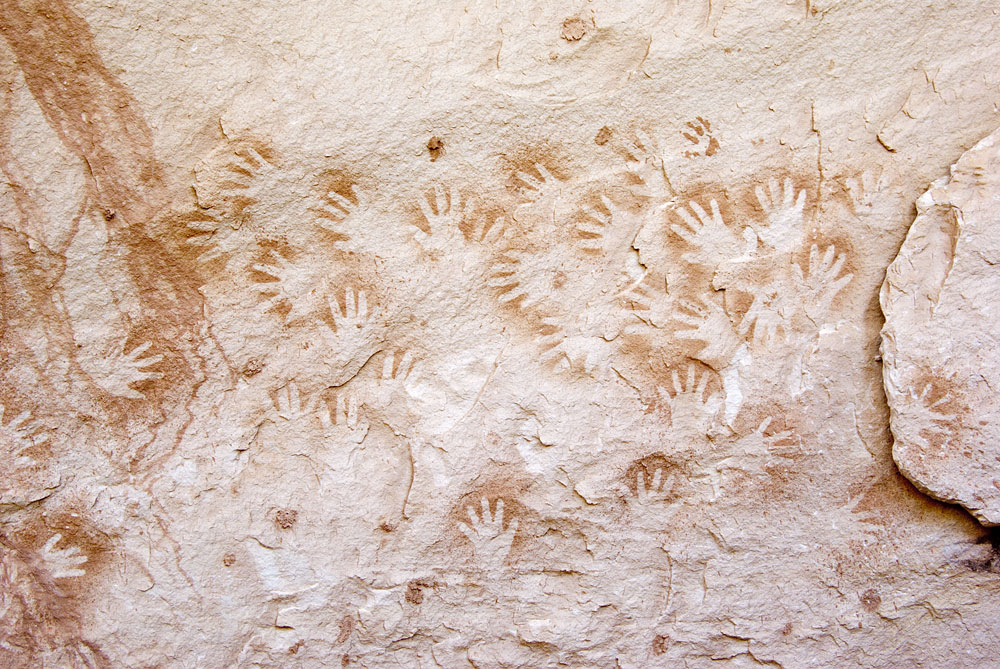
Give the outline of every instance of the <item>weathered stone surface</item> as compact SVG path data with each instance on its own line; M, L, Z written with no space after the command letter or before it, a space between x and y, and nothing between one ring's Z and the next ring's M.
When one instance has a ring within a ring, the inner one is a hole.
M1000 307L996 299L1000 291L1000 130L979 142L952 167L950 176L937 180L917 202L918 214L897 257L889 267L880 300L887 319L882 334L885 385L890 409L894 459L903 473L920 489L940 500L961 504L986 525L1000 525Z
M645 0L626 2L343 2L239 0L6 0L0 4L0 449L0 667L261 667L988 667L1000 643L1000 541L962 509L926 497L901 476L894 462L879 352L879 287L911 224L913 202L969 148L1000 125L1000 18L987 3Z

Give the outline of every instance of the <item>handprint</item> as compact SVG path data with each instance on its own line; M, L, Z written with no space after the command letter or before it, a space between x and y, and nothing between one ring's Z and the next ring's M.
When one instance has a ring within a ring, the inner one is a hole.
M633 283L621 296L622 300L632 316L636 319L626 324L623 330L626 334L640 333L651 327L657 328L662 327L671 319L673 312L673 302L667 290L667 282L663 277L650 273L646 273L641 280Z
M420 208L427 223L428 232L418 229L414 234L414 238L427 253L437 254L459 245L463 239L461 228L462 222L471 216L476 206L474 198L467 200L463 210L460 193L457 187L452 188L449 195L446 195L443 187L437 184L434 188L434 196L420 201Z
M495 514L490 511L489 498L483 497L481 501L481 516L471 506L467 508L468 516L468 523L458 522L458 528L472 543L477 559L491 571L501 569L509 555L519 522L517 517L510 518L506 530L503 526L504 514L504 500L498 497L495 504L496 510Z
M707 370L698 378L696 364L692 363L688 366L686 383L683 383L677 370L672 370L673 395L661 386L658 390L663 401L670 409L672 427L684 437L692 439L703 439L708 433L709 427L722 406L722 399L719 393L710 393L706 396L710 374Z
M829 311L835 297L853 278L852 272L838 277L845 263L845 254L836 255L836 248L831 244L820 259L818 246L814 243L811 247L805 271L798 264L793 264L792 269L799 283L803 287L805 300L804 309L807 316L816 323L821 323Z
M692 200L689 204L690 212L682 207L675 210L683 224L673 224L669 227L675 234L694 248L681 256L683 261L713 269L722 261L739 253L740 242L737 236L724 222L716 199L710 200L711 215L708 214L700 204Z
M703 155L709 157L715 154L720 147L718 140L713 136L711 128L711 123L707 120L699 116L694 121L690 121L685 124L689 131L681 130L682 136L695 146L692 149L684 152L685 157L689 158Z
M144 395L130 386L135 383L163 378L164 373L144 370L163 360L163 355L143 356L152 345L149 341L125 354L126 337L111 345L111 349L106 355L88 361L89 371L97 385L113 395L133 399L144 399Z
M356 296L353 288L349 286L345 289L343 307L335 295L328 296L328 305L334 325L333 330L324 322L319 322L318 329L336 355L340 357L353 357L356 352L364 350L374 345L376 337L374 315L369 313L367 297L363 290L358 290Z
M803 210L806 199L805 189L797 192L791 178L786 178L782 189L775 178L769 181L769 191L765 191L762 186L756 186L755 193L758 201L765 215L766 220L763 224L759 222L750 222L760 240L780 253L789 253L798 248L802 241L804 233L803 226Z
M388 351L385 355L379 381L370 398L371 404L374 408L382 410L389 409L401 399L405 398L407 388L415 383L417 376L415 370L416 362L412 351Z
M30 457L23 455L24 451L32 447L46 442L50 438L46 432L40 432L43 428L34 421L30 421L30 412L24 410L4 426L3 421L5 407L0 403L0 441L7 451L6 458L13 458L14 467L23 467L31 465L33 461Z
M746 336L752 331L752 340L755 345L767 347L780 342L778 331L779 326L784 328L784 324L790 315L790 308L777 283L773 282L759 288L756 293L750 307L741 320L738 330L739 336Z
M78 567L87 561L87 556L80 554L80 549L74 546L64 549L56 549L55 545L62 539L61 534L57 533L51 537L39 551L39 555L51 577L55 579L79 577L85 575L85 570Z
M318 197L318 202L308 209L314 216L317 225L337 236L334 246L348 252L358 252L364 250L362 243L365 234L370 232L373 222L371 218L371 202L367 194L353 183L349 188L354 200L331 189L324 190Z
M515 176L515 179L521 182L524 186L521 190L521 195L530 202L535 202L549 195L551 190L562 182L550 172L546 167L539 163L535 163L533 167L539 176L537 177L525 171L518 171Z
M674 331L677 338L702 343L702 347L695 357L716 370L722 369L729 364L741 344L740 340L723 306L715 300L702 298L698 301L684 299L679 302L680 308L673 319L691 328Z
M325 434L331 437L340 437L352 443L362 443L369 430L369 422L359 415L359 406L358 397L351 395L345 397L345 393L337 394L335 411L331 412L329 405L324 404L319 411L320 420Z
M654 472L650 487L647 490L645 478L645 468L638 467L636 473L636 488L634 496L627 494L626 498L634 504L643 507L662 503L671 500L673 496L663 477L664 467L657 467ZM623 486L626 493L631 493L627 486Z
M908 388L904 396L906 403L905 414L907 419L903 423L911 440L925 448L931 445L931 438L942 436L947 430L948 425L956 419L956 415L940 413L940 409L949 399L945 396L931 402L930 395L932 388L932 384L926 384L918 394L914 388Z
M623 143L623 148L626 158L626 167L634 176L640 184L633 188L636 195L649 198L656 202L665 202L670 199L672 189L666 176L662 154L658 147L656 142L645 133L640 130L635 132L635 141L627 141Z
M607 255L629 253L623 260L633 263L632 269L641 271L634 253L630 252L637 232L642 223L638 218L629 216L627 210L617 206L606 195L601 195L600 200L606 212L589 206L583 208L586 218L575 225L578 238L577 245L585 251Z
M855 212L861 214L871 210L874 205L875 197L888 186L889 180L887 174L880 170L873 171L866 169L859 177L852 177L845 180L845 186L855 207Z
M307 397L303 399L294 380L289 380L283 388L279 390L276 396L277 414L280 418L290 422L296 422L311 417L315 412L316 397L311 400Z
M265 298L261 305L268 310L287 305L289 311L285 317L286 321L291 322L308 315L311 310L316 297L322 288L322 282L314 282L309 272L303 271L283 256L272 250L268 255L273 261L269 263L254 263L251 268L258 272L277 279L277 281L258 283L257 290Z
M786 430L770 434L766 434L767 429L773 421L773 417L767 416L755 430L739 439L736 443L742 455L755 456L775 455L781 457L789 457L799 452L798 448L799 442L795 433L790 430Z

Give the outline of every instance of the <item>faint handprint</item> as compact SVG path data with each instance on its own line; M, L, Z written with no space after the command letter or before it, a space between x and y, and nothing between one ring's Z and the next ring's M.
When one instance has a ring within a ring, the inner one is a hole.
M420 201L420 208L428 228L427 232L418 228L414 233L414 238L426 252L436 255L459 246L464 240L461 226L464 221L472 216L476 206L475 200L469 197L463 208L459 188L453 187L447 196L442 186L436 184L433 196Z
M383 361L380 377L367 402L372 408L383 411L390 411L395 414L401 410L405 410L408 391L417 381L416 361L412 351L387 351Z
M334 412L325 402L319 409L319 416L325 435L329 437L354 443L361 443L369 431L369 422L360 413L359 402L357 396L341 393L337 395Z
M738 330L739 335L746 337L752 333L752 341L754 345L764 347L783 342L787 337L788 331L785 325L790 317L791 308L782 292L780 284L773 282L757 289L750 307L741 320ZM784 329L783 337L778 334L778 328Z
M307 396L303 399L294 380L289 380L283 388L278 390L276 395L277 415L284 420L290 422L300 422L308 419L315 415L317 396L311 399Z
M625 141L622 146L626 159L626 167L639 183L632 189L637 196L650 198L655 202L665 202L670 199L672 190L668 181L661 152L656 141L641 130L635 132L635 141Z
M859 177L853 177L846 179L844 183L854 205L856 214L867 213L873 208L876 196L888 186L889 182L887 174L880 169L874 170L865 169Z
M322 282L315 282L309 273L298 267L277 252L270 251L268 255L272 261L268 263L254 263L251 269L278 280L258 283L257 290L263 296L262 307L267 310L271 310L284 305L290 309L284 320L291 322L306 316L311 312L318 295L322 290Z
M0 403L0 442L3 446L5 459L13 459L14 467L23 467L30 466L34 461L23 453L28 449L46 442L49 438L48 434L40 430L44 429L35 421L30 421L30 411L24 411L17 415L4 426L3 422L5 407Z
M725 224L716 200L712 198L710 202L711 214L710 216L698 202L692 200L689 204L690 212L682 207L675 210L684 224L673 224L669 227L679 237L694 248L680 256L685 262L713 269L721 262L740 253L740 241L736 234Z
M57 533L50 538L39 551L39 556L50 576L54 579L79 577L85 575L85 570L79 566L87 562L87 556L80 553L80 549L75 546L63 549L56 549L55 547L61 539L61 534Z
M517 517L510 518L506 528L504 528L504 500L498 497L495 502L496 513L491 513L489 498L483 497L481 501L481 514L477 514L476 510L471 506L467 508L468 516L468 523L458 522L458 528L468 539L473 546L477 560L490 571L497 571L503 568L511 549L519 521Z
M691 329L682 329L675 331L675 336L680 339L703 343L702 347L696 355L696 358L718 371L729 365L742 342L722 304L706 296L697 301L685 299L679 302L680 308L673 317L677 322L687 325Z
M163 355L143 356L152 345L150 341L142 344L128 353L124 353L128 338L126 337L112 344L109 351L103 356L96 356L88 361L87 369L98 386L113 395L133 399L144 399L144 394L130 387L136 383L163 378L164 373L144 370L163 361Z
M919 393L913 388L908 388L904 395L906 420L902 423L910 440L925 448L931 445L933 440L943 445L949 427L958 417L954 414L940 412L942 408L949 400L947 396L931 401L932 384L926 384Z
M853 277L852 272L839 277L845 262L845 253L837 254L834 245L828 246L820 259L818 245L812 244L806 269L794 263L792 268L799 285L803 288L804 311L811 320L818 324L822 323L828 314L834 299L841 290L850 283Z
M642 279L633 283L621 296L626 308L633 319L626 324L623 331L627 334L632 334L644 332L651 328L657 328L665 326L673 316L674 310L674 303L667 289L667 282L664 277L648 272Z
M661 399L670 409L672 428L684 438L698 440L705 438L713 421L721 408L723 403L721 395L716 392L708 393L707 386L711 376L708 371L703 372L699 379L695 363L688 365L686 383L682 382L677 369L672 370L673 393L662 387L658 388Z
M562 181L556 177L543 165L536 162L533 166L538 176L525 171L518 171L515 176L516 180L521 182L520 194L529 202L536 202L551 195L553 190L558 189Z
M790 253L799 248L804 236L803 211L806 199L806 190L796 191L791 178L786 178L782 188L776 179L770 179L768 192L761 186L755 187L755 194L765 216L765 222L751 222L752 227L761 241L779 253Z

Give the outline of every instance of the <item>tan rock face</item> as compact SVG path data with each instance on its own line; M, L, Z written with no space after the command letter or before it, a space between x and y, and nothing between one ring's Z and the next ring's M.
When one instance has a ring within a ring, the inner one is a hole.
M0 4L0 589L0 666L449 667L992 666L1000 639L1000 541L962 510L922 495L896 469L880 360L878 290L911 225L913 202L967 149L1000 126L1000 18L984 3L668 2L377 3L9 0ZM970 171L918 220L933 256L898 290L951 285L965 252L985 272L991 248L937 247L969 219L984 222L993 167ZM994 404L965 397L949 360L943 376L900 380L899 392L938 412L914 434L935 446L939 415L990 415ZM954 353L973 359L971 341L942 335ZM962 470L959 489L982 480Z
M885 385L892 414L893 456L901 471L920 489L943 501L961 504L985 525L1000 525L1000 446L996 437L1000 406L996 389L1000 380L1000 331L995 297L1000 289L1000 273L995 266L1000 258L1000 133L991 134L962 156L952 169L950 178L940 179L917 202L918 214L897 257L889 267L880 297L886 317L882 348L885 365Z

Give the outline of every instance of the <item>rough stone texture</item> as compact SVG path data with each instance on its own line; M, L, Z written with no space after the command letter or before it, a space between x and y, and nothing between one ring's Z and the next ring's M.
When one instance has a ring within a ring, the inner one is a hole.
M994 667L1000 638L1000 540L961 509L920 494L895 468L880 362L878 289L910 226L914 201L968 149L1000 125L1000 18L989 3L647 0L627 2L267 2L6 0L0 4L0 314L0 446L0 666L719 667Z
M894 458L901 471L920 489L942 501L960 503L985 525L1000 525L1000 403L996 389L1000 386L1000 315L996 298L1000 290L1000 132L995 132L966 153L951 169L951 177L942 177L917 202L918 214L897 257L889 267L880 298L887 322L882 332L885 386L891 413Z

